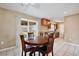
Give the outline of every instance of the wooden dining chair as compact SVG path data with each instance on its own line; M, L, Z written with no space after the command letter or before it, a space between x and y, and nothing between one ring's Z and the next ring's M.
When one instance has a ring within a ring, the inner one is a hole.
M48 43L49 41L48 45L46 45L40 48L40 50L42 50L44 54L47 54L48 56L48 53L52 52L52 56L53 56L53 52L54 40L54 36L53 38L54 34L55 33L51 33L49 34L46 32L44 36L47 36L48 34Z
M53 56L53 52L54 40L54 33L51 33L47 36L49 36L49 44L47 48L47 53L52 52L52 56Z
M22 57L23 55L23 51L26 57L26 53L29 52L36 50L35 49L35 47L33 47L29 44L25 42L24 37L24 35L20 35L21 42L22 46Z
M43 36L43 32L40 32L40 36Z

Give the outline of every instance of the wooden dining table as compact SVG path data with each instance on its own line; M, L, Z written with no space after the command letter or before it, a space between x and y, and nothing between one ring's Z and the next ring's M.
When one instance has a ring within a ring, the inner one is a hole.
M38 47L46 45L47 46L49 42L48 39L48 37L39 36L34 39L31 39L25 40L25 43L32 46L36 46L38 48ZM40 50L38 50L38 51L39 51Z
M43 45L48 44L48 37L39 36L34 39L31 39L25 40L26 43L32 45Z

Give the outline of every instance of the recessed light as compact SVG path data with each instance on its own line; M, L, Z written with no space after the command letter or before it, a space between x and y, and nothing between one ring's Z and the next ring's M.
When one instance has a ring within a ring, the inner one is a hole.
M64 14L67 14L67 12L64 12Z

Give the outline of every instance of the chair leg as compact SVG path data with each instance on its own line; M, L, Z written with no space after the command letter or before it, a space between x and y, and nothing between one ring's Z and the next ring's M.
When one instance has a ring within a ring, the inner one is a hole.
M32 56L32 50L29 54L29 56Z
M53 50L52 52L52 57L53 55Z
M34 51L34 55L35 57L35 53Z
M39 57L41 52L42 56L45 56L46 53L42 51L39 51Z
M22 54L21 54L23 57L23 51L22 49Z
M53 45L52 47L52 57L53 55Z
M47 50L46 53L48 57L48 44L47 46Z
M40 50L39 52L39 57L40 55Z
M53 47L52 49L52 57L53 55Z
M35 55L35 51L31 51L29 55L32 56L34 52L34 57Z
M48 51L47 49L46 54L48 57Z
M26 53L25 51L25 55L26 57Z
M48 57L48 52L47 55Z

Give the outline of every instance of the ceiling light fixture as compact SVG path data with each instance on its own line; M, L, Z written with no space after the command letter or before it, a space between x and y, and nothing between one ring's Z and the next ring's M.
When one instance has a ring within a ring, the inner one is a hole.
M40 4L36 3L21 3L22 7L23 6L29 7L28 6L36 8L40 8Z
M67 12L64 12L64 14L67 14Z

